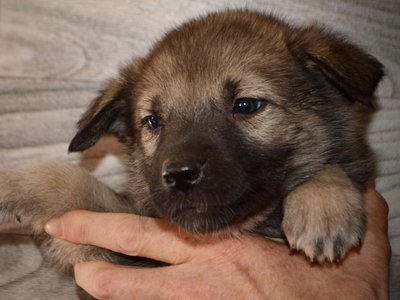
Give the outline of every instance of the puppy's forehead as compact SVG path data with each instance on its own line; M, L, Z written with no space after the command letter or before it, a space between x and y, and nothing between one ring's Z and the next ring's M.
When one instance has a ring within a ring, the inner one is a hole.
M277 21L263 15L251 15L238 12L229 12L225 14L212 15L206 18L193 21L184 25L165 36L153 49L147 58L142 77L142 94L148 99L160 97L174 100L174 107L179 102L196 101L218 97L229 87L229 83L238 82L245 86L252 82L261 81L258 71L278 65L287 58L287 49L284 37L285 27Z

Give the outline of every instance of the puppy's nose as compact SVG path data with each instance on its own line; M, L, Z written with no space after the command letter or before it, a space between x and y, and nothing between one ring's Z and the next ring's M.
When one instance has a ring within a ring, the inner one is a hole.
M162 174L164 182L169 188L183 191L187 190L193 187L199 183L203 175L202 172L202 164L194 160L187 160L166 164Z

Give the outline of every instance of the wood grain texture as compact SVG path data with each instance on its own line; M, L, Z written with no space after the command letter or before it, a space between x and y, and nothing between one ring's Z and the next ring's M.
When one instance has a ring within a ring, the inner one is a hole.
M80 163L94 172L97 177L113 187L120 188L125 173L118 157L120 150L108 152L104 150L112 141L108 140L83 156L67 154L67 145L75 131L75 124L83 110L94 97L106 79L114 75L119 67L133 57L144 55L153 42L170 29L191 17L227 7L244 7L241 0L205 1L183 0L149 1L122 0L114 1L80 0L61 1L45 0L0 0L0 169L12 168L22 164L39 161L66 160L76 164ZM369 137L379 156L380 164L380 173L377 181L378 187L390 205L390 234L393 251L391 292L393 299L400 299L400 86L400 0L336 0L303 0L247 0L247 7L273 12L297 24L322 23L345 35L374 55L385 65L386 77L379 86L378 101L380 108L371 125ZM56 273L41 257L34 244L26 237L2 234L0 238L0 299L33 299L32 292L37 299L77 299L79 293L69 280Z

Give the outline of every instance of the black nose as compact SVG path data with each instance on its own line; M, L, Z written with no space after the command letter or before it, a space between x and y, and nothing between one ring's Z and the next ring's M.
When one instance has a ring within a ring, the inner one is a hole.
M169 188L183 191L191 188L200 182L203 175L202 172L202 164L194 160L185 160L176 162L169 163L164 166L163 174L162 174L164 182Z

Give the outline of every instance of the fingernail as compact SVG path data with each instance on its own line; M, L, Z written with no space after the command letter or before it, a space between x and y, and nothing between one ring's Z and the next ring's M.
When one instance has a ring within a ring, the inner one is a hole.
M57 237L59 237L63 235L63 231L62 226L60 219L56 218L54 219L52 219L45 224L45 231L50 235Z

